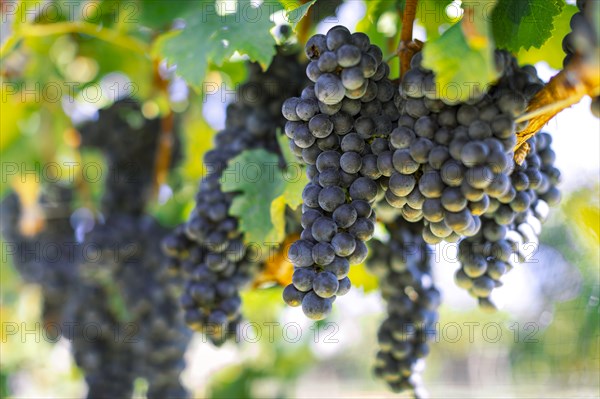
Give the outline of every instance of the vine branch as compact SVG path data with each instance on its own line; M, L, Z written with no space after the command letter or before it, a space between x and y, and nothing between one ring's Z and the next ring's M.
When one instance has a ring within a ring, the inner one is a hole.
M153 198L157 198L160 187L166 182L172 157L174 137L174 113L170 108L167 114L161 120L161 130L158 143L155 160L155 166L153 186Z
M50 24L28 24L24 25L4 42L0 48L0 58L4 58L18 43L22 38L33 37L43 37L51 35L55 35L73 33L85 34L137 53L143 55L150 53L150 47L144 42L129 36L123 35L116 31L94 24L86 22L59 22Z
M161 116L160 127L160 131L155 154L153 175L152 198L157 200L160 188L166 181L168 176L171 163L174 144L175 140L174 123L174 115L173 110L169 106L167 113ZM169 79L161 74L160 63L157 59L153 61L153 85L158 92L158 95L169 97L168 89L169 85Z
M417 50L415 47L413 39L413 31L414 19L415 19L418 0L406 0L405 8L402 14L402 26L399 44L398 43L397 53L400 58L400 77L402 77L410 67L410 61L412 57Z
M597 65L591 65L581 57L575 57L568 66L551 79L532 99L525 114L516 119L516 123L530 121L526 128L517 133L517 142L514 153L522 155L523 151L519 151L526 141L538 132L547 122L564 109L579 102L586 95L595 96L600 94L600 76ZM517 162L521 159L516 157Z
M76 174L76 178L74 182L74 187L83 203L92 213L96 213L96 207L92 198L91 185L90 181L83 178L82 174ZM81 133L73 127L70 127L65 133L65 143L72 149L74 158L79 165L83 165L84 163L81 148Z

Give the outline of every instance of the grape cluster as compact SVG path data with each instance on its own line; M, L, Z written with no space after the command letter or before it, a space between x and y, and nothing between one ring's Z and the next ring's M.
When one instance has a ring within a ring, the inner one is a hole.
M98 253L91 257L85 250L80 253L77 287L72 294L70 310L65 316L66 321L82 326L69 337L77 364L84 370L89 387L89 397L130 397L134 378L143 377L148 381L148 398L187 397L187 393L179 381L179 375L185 367L183 356L191 337L183 319L174 290L176 282L166 274L160 245L167 232L153 219L142 214L151 197L156 150L161 132L159 119L149 120L143 117L140 106L132 100L123 100L100 112L98 122L85 124L80 129L83 148L98 148L106 158L109 169L101 202L103 216L83 238L82 247L95 249ZM99 324L101 333L97 340L89 340L85 327L91 323ZM175 135L174 150L170 167L178 160L178 141Z
M100 252L100 257L92 262L83 261L81 265L81 277L77 289L72 295L73 308L66 320L79 326L71 337L73 351L77 364L84 370L90 397L127 397L131 393L133 379L143 376L148 382L147 398L187 397L187 393L179 381L179 375L185 367L183 356L192 335L186 327L175 296L170 293L169 286L174 283L167 280L162 267L160 243L166 232L150 218L128 218L121 215L118 223L111 222L97 228L89 234L84 245L93 243ZM92 323L99 327L100 337L91 341L84 328Z
M75 303L71 320L85 327L87 322L100 323L102 334L98 342L90 342L84 331L77 331L72 338L75 358L86 373L91 393L97 379L99 384L113 377L113 372L123 374L115 382L129 375L133 377L144 377L148 382L147 398L187 397L187 393L179 381L179 375L185 367L183 356L191 337L190 331L186 328L173 287L175 282L165 273L160 245L167 232L150 217L119 214L109 216L105 223L96 226L86 237L83 245L98 250L97 256L83 258L80 266L82 285L74 295ZM130 370L123 373L123 368Z
M421 236L421 228L419 224L406 222L402 217L387 226L390 236L387 244L376 240L371 241L371 254L365 264L378 278L382 297L387 303L387 318L382 324L378 332L379 351L376 358L375 375L382 379L396 392L418 390L420 385L418 371L422 366L422 360L429 352L428 341L435 336L435 325L438 319L437 309L441 301L440 292L434 287L431 271L431 250Z
M576 4L579 11L572 16L570 22L571 32L566 35L563 39L562 46L566 55L563 61L563 67L566 67L571 61L575 55L592 58L591 62L598 62L593 57L598 57L598 34L595 30L593 22L594 18L598 18L593 13L598 12L598 8L594 9L594 5L592 1L584 0L577 0ZM600 95L592 99L591 110L596 117L600 119Z
M88 388L87 399L118 397L131 397L133 390L133 384L136 377L136 362L139 358L132 343L136 341L137 336L129 336L136 328L133 323L129 329L121 320L118 309L109 305L114 302L113 293L110 289L110 271L95 269L91 265L89 269L84 267L75 287L70 293L70 300L66 308L64 319L63 335L71 341L71 348L73 356L78 367L82 369Z
M160 243L167 232L152 219L141 215L151 190L155 148L160 131L160 123L143 118L139 105L131 101L122 101L101 112L99 121L81 126L82 143L84 147L100 148L111 170L105 184L102 205L103 217L96 220L81 209L73 212L73 194L71 189L57 184L44 184L40 203L45 221L43 230L32 237L26 237L18 232L19 219L27 209L22 209L18 197L11 195L3 202L3 213L11 216L3 221L3 235L15 245L14 263L26 280L40 284L44 295L44 318L47 323L61 324L60 332L71 341L75 361L84 372L89 398L131 397L135 378L142 377L148 380L148 398L186 397L187 393L178 380L184 366L183 355L191 337L179 309L178 301L171 289L175 283L164 274ZM124 174L136 179L119 179Z
M241 302L239 291L260 271L260 260L245 247L242 234L239 230L237 218L229 215L229 209L236 193L224 193L221 188L221 175L230 160L245 150L260 148L281 155L276 138L276 130L284 123L280 113L283 101L290 95L299 91L304 82L303 67L297 58L297 54L278 54L267 71L263 72L257 64L249 64L249 79L237 90L237 100L227 106L226 127L215 136L215 148L204 155L204 163L210 172L200 183L195 207L186 223L175 230L163 243L164 250L170 257L170 268L180 270L186 281L181 300L187 322L193 329L204 332L215 345L220 345L235 332L235 328L241 319L240 310Z
M140 104L135 100L127 98L119 101L107 108L99 110L98 122L87 123L79 128L81 135L81 146L85 149L99 149L106 158L107 173L102 173L105 177L104 184L105 188L101 204L101 212L108 214L119 212L138 215L143 214L144 208L151 198L155 159L161 130L161 123L159 118L147 119L142 115ZM175 139L173 147L172 165L180 156L179 140Z
M16 269L26 282L41 285L43 301L42 317L46 323L54 323L61 319L66 304L69 300L68 294L76 278L77 272L74 258L75 234L69 219L72 212L71 200L73 195L69 189L58 184L51 184L45 187L40 199L44 228L32 236L28 236L20 232L20 218L28 211L22 208L19 198L16 194L9 194L2 202L2 233L3 239L6 244L7 254L11 254Z
M372 206L390 174L391 153L388 149L388 137L399 114L394 102L396 88L388 78L390 68L382 60L382 51L363 33L350 33L344 26L335 26L326 35L316 34L309 39L305 47L305 52L310 61L306 69L307 76L313 83L304 88L300 97L292 97L283 102L282 113L286 119L285 132L290 139L290 149L307 167L307 175L310 181L303 191L302 238L290 246L289 257L295 268L292 281L283 292L284 301L291 306L302 306L303 312L311 319L320 320L328 315L336 297L346 294L352 285L347 276L350 265L360 263L368 256L366 243L373 236L375 217Z
M512 207L497 200L491 200L489 208L482 216L482 229L474 236L466 238L460 242L458 255L461 265L455 276L456 285L468 290L471 295L478 299L481 306L485 309L494 310L494 305L489 297L493 289L501 285L501 277L513 267L513 261L523 260L523 251L532 245L537 245L542 223L547 217L549 206L556 206L560 200L560 193L556 187L560 180L560 171L554 166L555 154L551 147L552 138L549 134L541 132L527 141L530 151L523 164L515 166L511 174L511 189L517 193L516 198L526 198L527 208L516 210ZM511 257L517 255L517 260Z
M164 271L164 258L159 246L167 233L154 219L141 215L151 195L156 153L160 131L160 121L143 118L139 104L131 100L124 100L100 112L98 123L87 124L81 127L82 146L100 149L106 157L109 171L104 187L102 202L103 219L96 222L93 229L85 235L82 246L95 249L96 253L81 252L79 262L79 284L71 298L71 311L65 316L68 321L83 326L83 330L75 330L71 337L74 355L79 366L84 370L89 387L89 397L130 397L133 379L143 376L148 382L148 398L186 397L187 393L179 381L179 375L185 366L183 355L192 336L185 325L175 293L169 288L176 284ZM85 326L90 323L100 324L102 333L99 339L90 341L86 334ZM176 137L171 167L178 158Z
M22 209L19 199L15 194L9 195L2 203L2 214L9 216L3 219L3 238L15 248L12 259L18 271L26 281L40 285L43 293L43 318L46 325L62 325L61 333L73 343L72 348L76 363L83 369L88 387L88 398L131 397L135 375L133 371L133 354L131 346L113 340L114 327L118 325L118 320L110 311L108 306L110 295L105 292L97 280L84 278L82 263L82 245L75 240L75 230L70 224L72 192L67 188L56 185L48 185L41 199L44 221L44 229L32 237L23 236L19 230L19 220L27 210Z
M433 73L421 65L422 56L419 52L413 57L410 68L402 79L398 104L401 114L398 124L389 137L393 169L385 196L390 205L399 209L406 220L411 222L424 221L423 237L428 244L436 244L442 241L457 242L462 236L474 236L481 228L480 216L486 212L492 200L507 204L516 211L526 210L529 205L528 198L511 189L509 176L512 169L517 126L514 121L515 117L525 110L528 99L544 86L532 66L519 67L513 57L504 52L496 52L497 67L503 72L500 78L486 93L469 102L453 105L438 99L440 88L436 87Z
M212 253L208 248L201 246L189 238L182 224L163 240L162 247L164 252L171 257L168 262L170 268L174 269L184 278L184 289L180 297L180 304L185 312L185 320L188 326L194 330L203 332L215 345L219 346L234 335L241 318L239 310L242 303L238 292L249 283L259 268L258 264L246 256L245 249L240 240L237 249L237 256L230 247L228 254L222 254L233 267L225 273L213 270L208 266L207 261L211 262L207 256Z

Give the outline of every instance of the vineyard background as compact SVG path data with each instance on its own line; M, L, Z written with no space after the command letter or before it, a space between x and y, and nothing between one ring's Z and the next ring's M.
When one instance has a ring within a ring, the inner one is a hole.
M424 379L432 397L597 397L600 386L600 134L600 121L589 113L591 99L587 98L560 114L544 129L553 135L558 168L563 172L563 202L550 215L541 238L542 248L532 256L530 263L512 271L495 294L502 311L494 315L484 314L467 294L452 284L452 276L457 267L451 246L438 252L448 255L435 264L434 274L445 299L440 309L439 336L428 359ZM9 94L11 74L25 69L25 84L61 82L98 83L104 88L125 87L129 81L144 100L144 115L157 116L169 108L180 115L185 158L169 177L151 211L164 225L173 226L184 220L191 209L197 182L205 170L198 161L211 146L213 134L224 126L224 109L231 97L226 93L244 79L245 73L242 62L227 62L221 68L210 64L206 81L222 89L197 92L187 88L182 79L174 77L167 91L157 93L152 79L153 65L135 53L88 37L73 39L71 35L33 36L27 38L27 57L8 59L2 76L4 93L1 104L1 156L3 165L13 162L46 162L49 153L61 160L73 160L78 155L68 143L71 121L93 115L94 107L79 100L74 105L27 96L25 100ZM182 379L195 397L394 397L370 376L377 324L383 319L383 305L373 278L360 266L353 273L354 289L337 305L331 317L317 325L303 318L299 309L286 308L281 299L281 287L244 293L243 311L247 320L254 323L240 346L229 343L217 350L197 334L186 355L188 365ZM55 343L40 329L40 288L23 283L15 270L3 240L1 273L0 392L1 397L82 397L86 386L69 353L69 342L63 338ZM351 29L364 26L365 2L350 0L338 8L336 15L320 22L316 32L324 33L331 27L341 23ZM545 82L558 71L545 62L535 65ZM384 41L396 21L381 19L377 27ZM5 196L13 184L3 166L1 194ZM299 339L281 333L292 324L301 332ZM147 384L141 379L136 385L136 397L143 397ZM426 29L418 24L414 33L416 39L426 40ZM84 152L82 161L100 161L96 154ZM571 1L565 14L566 26L574 8ZM25 183L21 190L35 190L36 183ZM111 100L105 96L93 106L105 105ZM102 193L91 184L93 199ZM165 77L174 73L163 66ZM2 26L2 41L9 30Z

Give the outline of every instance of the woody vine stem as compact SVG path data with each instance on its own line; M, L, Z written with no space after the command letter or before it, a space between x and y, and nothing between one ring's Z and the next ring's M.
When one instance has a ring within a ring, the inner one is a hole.
M552 118L563 110L577 103L586 95L594 97L600 94L600 78L597 63L590 64L587 59L577 56L569 65L550 80L544 87L530 102L526 113L519 117L516 122L530 121L525 129L517 133L517 139L516 150L522 147L524 143L538 131Z
M407 0L402 15L402 23L400 39L397 50L397 53L400 59L400 78L402 78L410 66L410 61L414 53L418 52L422 46L421 42L413 41L413 31L414 19L415 19L418 0Z

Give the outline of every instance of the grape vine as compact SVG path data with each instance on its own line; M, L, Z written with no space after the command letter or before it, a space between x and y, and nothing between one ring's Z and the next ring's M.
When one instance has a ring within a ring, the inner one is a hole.
M50 1L35 9L24 2L1 4L3 36L0 52L3 95L2 150L6 181L3 189L1 231L16 270L25 282L40 286L43 329L58 324L87 385L87 398L185 398L193 395L181 381L187 349L196 331L217 347L239 344L247 313L242 302L246 290L273 289L288 314L302 314L314 321L340 317L335 301L364 284L363 265L373 276L385 308L373 358L374 375L393 391L421 398L425 388L421 375L438 327L442 299L434 257L447 242L456 244L458 259L453 282L476 300L481 311L494 313L507 272L528 262L528 249L540 245L542 226L562 197L553 138L543 127L555 115L589 95L592 115L600 116L599 1L577 0L575 7L560 1L420 2L412 0L364 3L364 17L354 30L342 24L355 2L313 0L262 2L236 0L170 7L150 2L136 2L136 21L129 20L122 9L101 4L102 15L96 22L87 16L61 15L62 3ZM90 158L102 165L102 178L95 182L40 176L39 163L53 166L65 160L83 162ZM212 131L215 92L225 104L225 126L212 136ZM533 65L542 60L557 69L563 68L546 83ZM440 8L440 21L428 19L428 6ZM426 42L412 36L416 24L426 33ZM89 88L111 91L91 101ZM89 325L100 329L100 337L89 340ZM70 89L52 100L49 88ZM50 18L46 5L56 6L56 19ZM139 393L139 379L144 379L148 391ZM339 25L331 27L328 15L336 15ZM13 175L12 164L25 168Z

